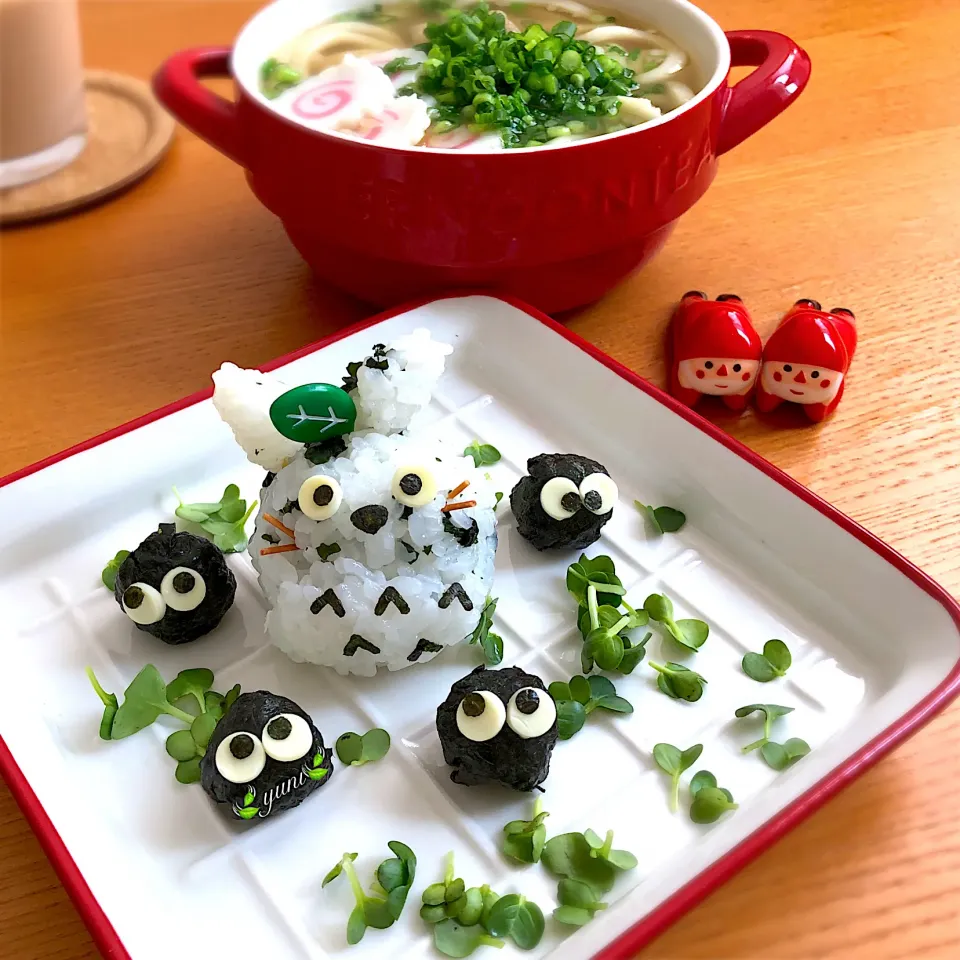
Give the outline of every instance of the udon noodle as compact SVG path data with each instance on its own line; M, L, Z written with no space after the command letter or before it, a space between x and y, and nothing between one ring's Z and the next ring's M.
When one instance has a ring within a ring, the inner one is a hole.
M680 107L694 96L699 83L686 52L662 34L626 20L620 13L585 6L572 0L530 4L495 0L479 5L472 0L399 0L395 3L355 9L305 30L275 51L261 71L261 90L278 111L316 129L334 131L389 145L492 151L512 147L554 147L639 126Z

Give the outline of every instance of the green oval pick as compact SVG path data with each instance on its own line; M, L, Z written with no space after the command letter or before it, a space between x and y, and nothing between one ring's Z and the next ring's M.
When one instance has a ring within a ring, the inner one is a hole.
M299 386L284 393L275 400L270 408L270 418L278 432L289 439L305 443L313 443L349 433L355 428L356 408L351 396L340 387L323 383L312 383Z

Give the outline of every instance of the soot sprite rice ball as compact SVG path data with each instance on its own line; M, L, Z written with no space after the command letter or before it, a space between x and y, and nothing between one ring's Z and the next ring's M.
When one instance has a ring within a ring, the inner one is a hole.
M540 678L515 667L492 670L480 666L453 685L447 698L437 709L436 722L445 762L453 768L450 777L453 782L466 785L500 783L515 790L529 791L539 787L548 775L551 755L558 738L556 706Z
M265 819L271 814L296 807L331 778L333 771L332 750L324 744L322 735L308 714L291 699L264 691L240 694L217 725L201 760L201 786L216 803L227 804L234 817L243 820Z
M425 329L386 344L376 344L368 356L349 365L342 383L356 410L355 424L341 413L347 406L330 402L328 391L299 387L280 397L262 373L247 402L240 393L218 403L221 381L216 378L214 400L250 459L269 469L260 496L260 510L248 548L270 608L265 622L269 639L294 660L330 666L342 674L373 676L380 667L395 670L430 661L445 646L461 642L473 632L491 588L497 540L494 485L464 452L421 423L451 347L433 340ZM312 439L291 452L280 444L273 459L265 459L272 415L288 435L298 435L301 421Z
M528 475L521 478L511 491L510 502L519 533L539 550L554 548L584 549L600 537L601 528L610 518L618 497L618 489L605 467L594 460L575 454L540 454L527 461Z
M126 615L138 628L169 644L180 644L193 641L213 630L233 603L237 583L220 549L208 540L186 532L177 532L174 524L161 524L159 530L149 535L120 565L115 582L115 598Z

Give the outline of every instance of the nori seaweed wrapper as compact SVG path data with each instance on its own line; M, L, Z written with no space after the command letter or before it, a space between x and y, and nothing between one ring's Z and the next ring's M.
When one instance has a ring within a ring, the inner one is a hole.
M230 811L234 819L261 820L270 815L299 806L305 799L330 780L333 774L332 749L324 744L322 735L308 714L289 698L262 690L241 694L217 725L201 760L201 787L216 803L230 805ZM263 770L249 783L236 784L221 776L216 765L216 752L221 742L230 734L244 732L260 740L265 726L279 714L295 714L305 719L313 734L312 746L301 758L294 761L277 761L268 755ZM326 774L316 778L309 777L308 771L326 770ZM241 815L241 811L256 810L254 814Z
M582 550L599 539L601 528L612 517L612 510L598 516L582 506L572 517L557 521L545 512L540 501L541 490L548 480L557 477L567 477L579 486L587 476L596 473L609 474L606 468L596 461L574 454L541 454L527 460L528 475L521 478L511 491L510 502L518 532L538 550L561 548Z
M466 785L497 783L519 791L529 791L539 788L548 775L551 755L558 738L556 721L544 735L528 739L520 738L506 722L497 735L483 742L476 742L464 736L457 725L457 710L464 697L469 693L481 690L496 694L506 705L513 693L526 686L546 691L541 679L516 667L510 667L493 670L480 666L453 685L447 698L437 709L436 722L445 762L454 768L449 777L453 782Z
M185 567L202 577L206 588L205 597L194 610L180 611L167 606L164 616L156 623L134 625L168 644L176 645L193 641L213 630L233 604L236 591L236 579L228 566L221 550L210 541L187 532L176 532L174 524L161 524L159 531L150 534L122 563L117 573L114 593L118 603L123 610L122 598L126 589L134 583L144 583L160 591L164 574L176 567Z

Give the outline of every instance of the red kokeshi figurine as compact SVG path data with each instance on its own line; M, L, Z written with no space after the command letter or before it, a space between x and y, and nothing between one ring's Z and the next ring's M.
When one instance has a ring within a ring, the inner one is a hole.
M703 395L719 396L727 407L736 411L744 410L756 384L762 353L761 341L740 298L730 294L721 295L715 300L707 300L705 294L692 290L684 295L671 320L668 343L670 353L669 392L686 405L694 407Z
M843 394L846 375L855 350L857 339L853 313L845 308L835 308L826 313L816 300L801 299L787 313L766 344L757 392L756 405L761 412L770 412L785 401L801 404L810 421L821 422L836 408Z

